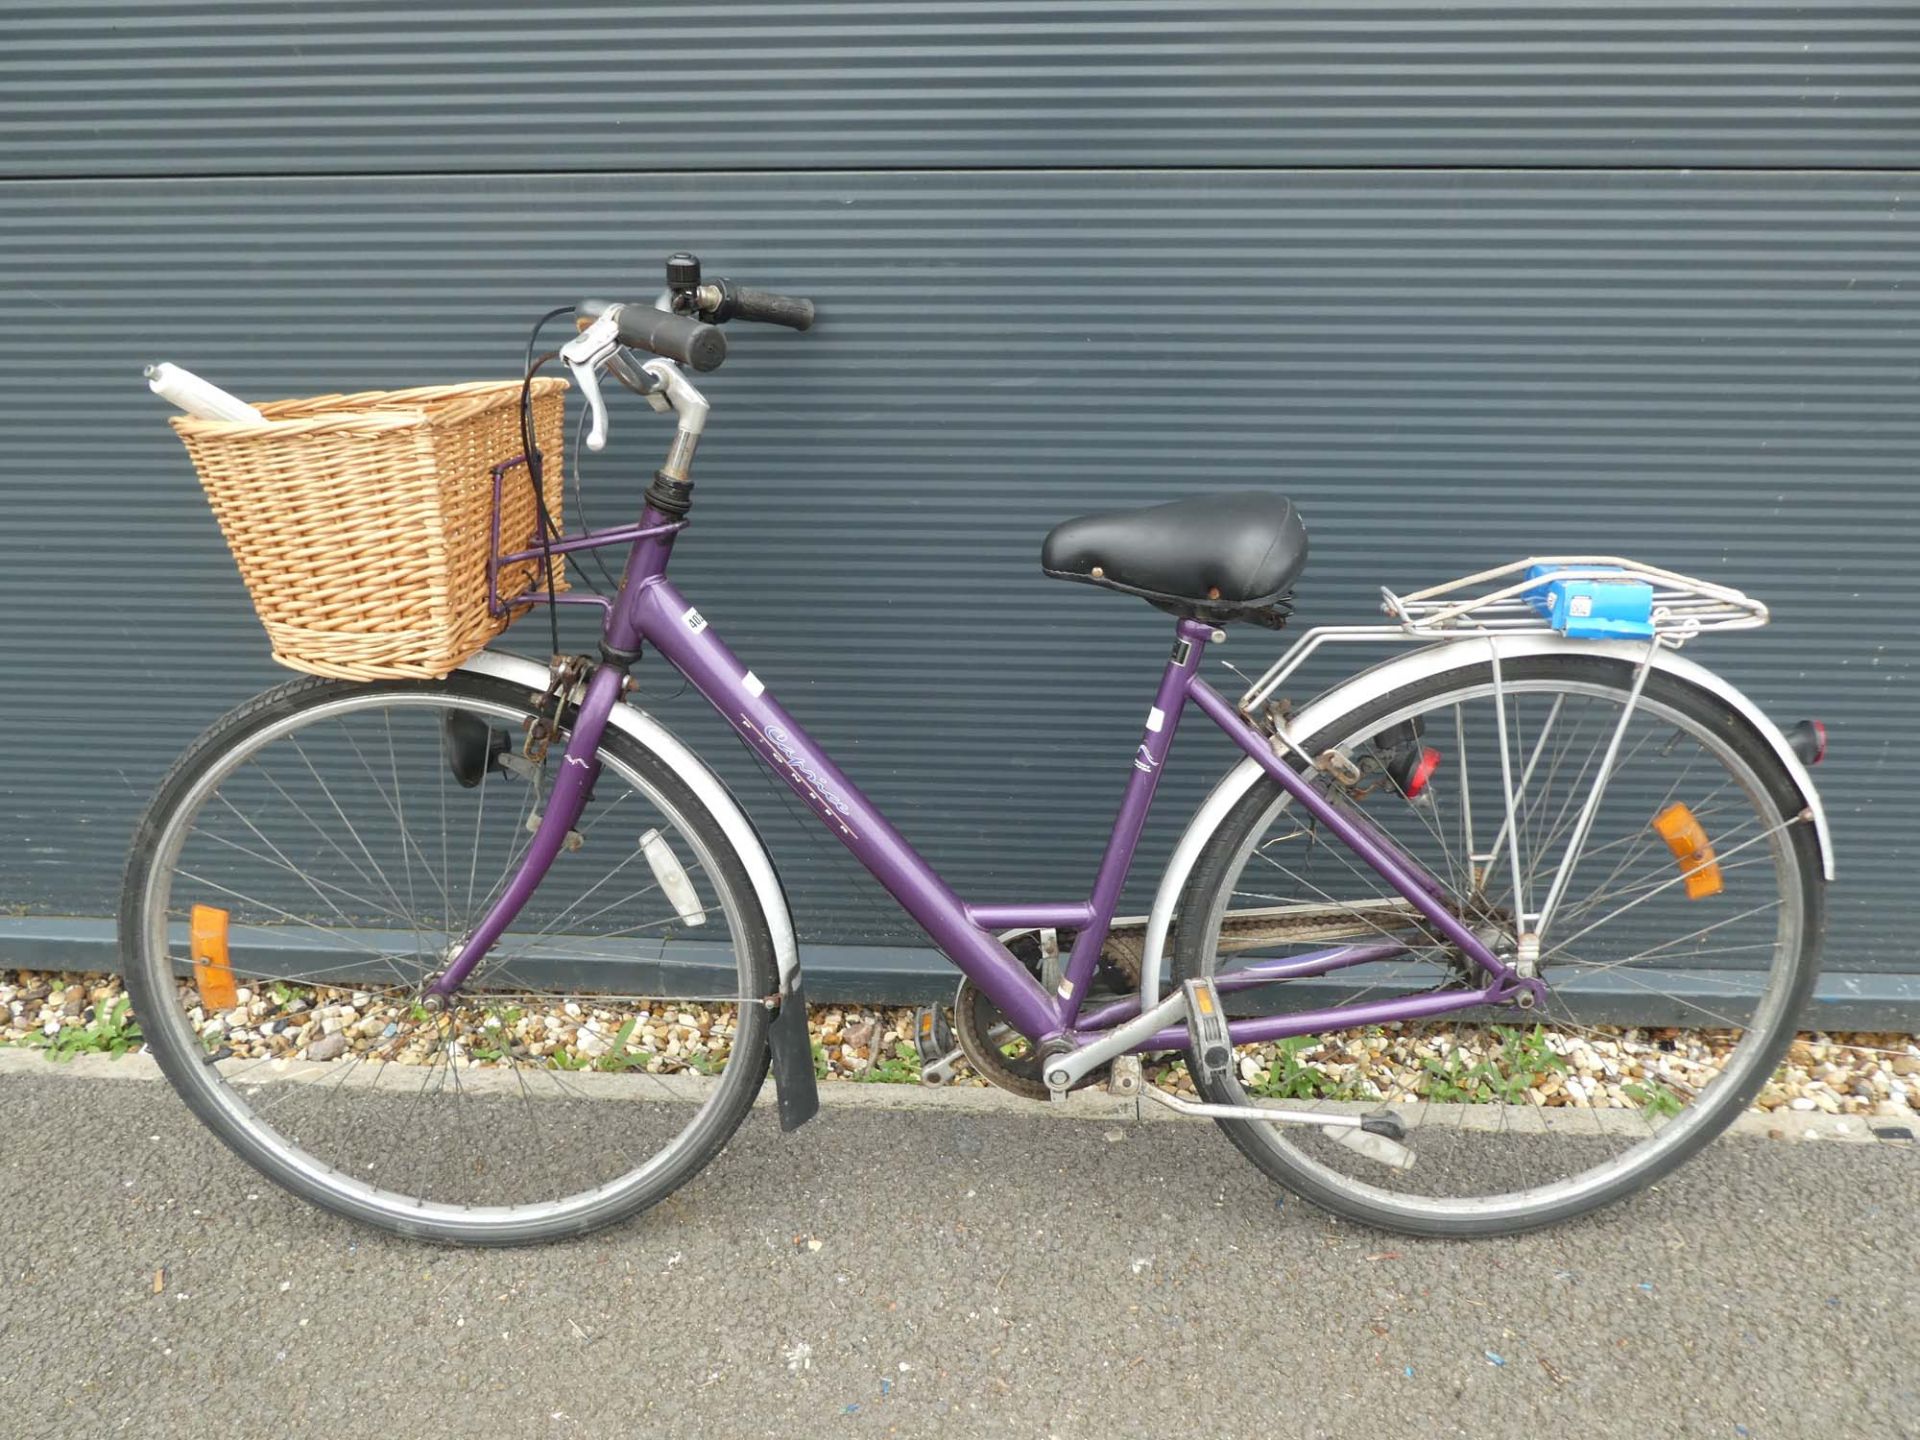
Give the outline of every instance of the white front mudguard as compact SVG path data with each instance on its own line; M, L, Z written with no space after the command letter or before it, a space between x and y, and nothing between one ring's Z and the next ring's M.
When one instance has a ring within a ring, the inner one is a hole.
M788 902L769 856L750 821L723 783L690 749L648 713L624 702L615 705L609 721L665 764L710 810L745 867L770 929L782 993L791 993L800 976L797 945ZM460 669L518 684L537 695L547 690L549 669L525 657L488 650L469 659Z

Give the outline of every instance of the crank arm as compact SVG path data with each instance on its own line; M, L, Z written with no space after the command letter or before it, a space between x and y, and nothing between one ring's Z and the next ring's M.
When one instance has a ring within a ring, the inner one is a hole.
M965 1051L960 1047L956 1046L945 1053L931 1060L923 1059L920 1074L921 1084L936 1087L950 1083L956 1078L958 1065L965 1060ZM1000 1044L1017 1036L1018 1032L1009 1024L1002 1023L989 1028L988 1037L989 1043Z
M930 1062L923 1062L920 1073L921 1084L931 1087L936 1087L950 1083L957 1076L957 1066L964 1058L964 1052L958 1047Z

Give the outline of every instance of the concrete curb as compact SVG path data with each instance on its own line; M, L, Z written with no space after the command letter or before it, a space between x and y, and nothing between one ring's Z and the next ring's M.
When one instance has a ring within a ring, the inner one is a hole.
M1171 1123L1186 1119L1151 1102L1111 1096L1100 1090L1079 1091L1062 1104L1034 1102L997 1089L832 1081L820 1084L822 1111L930 1113L958 1116L1017 1116L1042 1122ZM1618 1135L1641 1132L1645 1124L1639 1112L1415 1103L1393 1106L1412 1129L1503 1130L1515 1134ZM1920 1113L1910 1119L1788 1111L1749 1111L1737 1117L1727 1134L1749 1139L1908 1144L1920 1130ZM63 1076L84 1080L163 1081L157 1061L144 1052L122 1056L84 1055L59 1063L36 1051L0 1047L0 1082L13 1075ZM252 1083L302 1083L331 1072L333 1062L268 1062L268 1069L248 1072ZM620 1076L570 1075L571 1085L625 1087ZM1325 1109L1352 1113L1372 1106L1328 1103ZM771 1084L757 1097L760 1107L773 1104ZM701 1082L674 1087L693 1099Z

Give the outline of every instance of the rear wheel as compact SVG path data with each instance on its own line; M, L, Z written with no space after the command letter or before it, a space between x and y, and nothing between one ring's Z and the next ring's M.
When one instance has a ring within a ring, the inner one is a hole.
M121 940L127 984L151 1051L194 1112L247 1162L304 1199L400 1234L463 1243L523 1243L579 1234L633 1214L675 1190L714 1157L747 1113L767 1071L769 1017L761 1001L775 989L771 933L744 868L715 818L660 759L611 727L598 755L602 769L576 835L511 928L443 1013L421 1004L422 981L440 970L513 873L564 753L566 716L543 759L520 753L533 708L524 688L459 674L439 682L295 682L250 701L210 728L163 782L137 832L122 901ZM230 973L195 973L188 944L195 915L226 927Z
M1550 998L1536 1011L1471 1012L1239 1048L1233 1075L1202 1089L1217 1104L1265 1097L1334 1114L1392 1105L1412 1127L1413 1169L1393 1171L1347 1148L1320 1127L1220 1122L1235 1144L1273 1178L1324 1207L1380 1227L1430 1235L1490 1235L1557 1222L1622 1197L1667 1173L1719 1133L1750 1102L1779 1062L1816 975L1823 899L1815 837L1790 776L1750 724L1716 697L1654 671L1626 723L1588 834L1541 935L1539 969ZM1553 891L1628 701L1635 667L1605 658L1548 656L1507 662L1498 693L1484 663L1431 677L1343 716L1301 745L1310 756L1338 747L1362 772L1338 803L1356 806L1444 884L1450 906L1499 952L1517 954L1515 913L1537 913ZM1465 958L1335 838L1320 836L1277 784L1263 778L1230 813L1204 849L1182 898L1171 946L1175 978L1224 975L1254 960L1296 956L1351 941L1391 938L1407 949L1393 960L1246 991L1232 998L1236 1013L1267 1013L1480 984ZM1714 851L1711 872L1697 851L1677 856L1663 832L1682 833L1694 821ZM1412 801L1402 790L1417 769L1431 770ZM1515 799L1509 819L1502 743ZM1519 902L1509 844L1518 840Z

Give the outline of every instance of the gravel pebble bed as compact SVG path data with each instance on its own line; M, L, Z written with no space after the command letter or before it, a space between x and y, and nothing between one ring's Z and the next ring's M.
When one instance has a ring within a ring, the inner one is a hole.
M1355 1030L1249 1049L1240 1058L1242 1078L1252 1092L1273 1097L1489 1101L1589 1108L1654 1108L1711 1080L1732 1042L1727 1032L1648 1028L1570 1032L1510 1027L1499 1033L1432 1030L1413 1036ZM326 1060L353 1053L416 1064L445 1052L459 1065L485 1065L509 1055L565 1068L710 1073L724 1065L733 1034L733 1006L665 1001L649 1005L567 1004L530 1012L511 1005L466 1005L454 1012L452 1036L446 1042L430 1016L366 991L277 985L257 996L243 988L234 1009L207 1013L184 984L181 993L211 1050L242 1057ZM1802 1033L1777 1073L1757 1097L1757 1109L1908 1116L1920 1109L1920 1038L1902 1033ZM137 1051L140 1040L117 976L14 971L0 973L0 1044L38 1046L55 1056ZM814 1006L809 1017L818 1071L825 1080L916 1083L912 1009ZM1182 1064L1159 1067L1159 1082L1191 1093ZM985 1085L963 1066L956 1084Z

